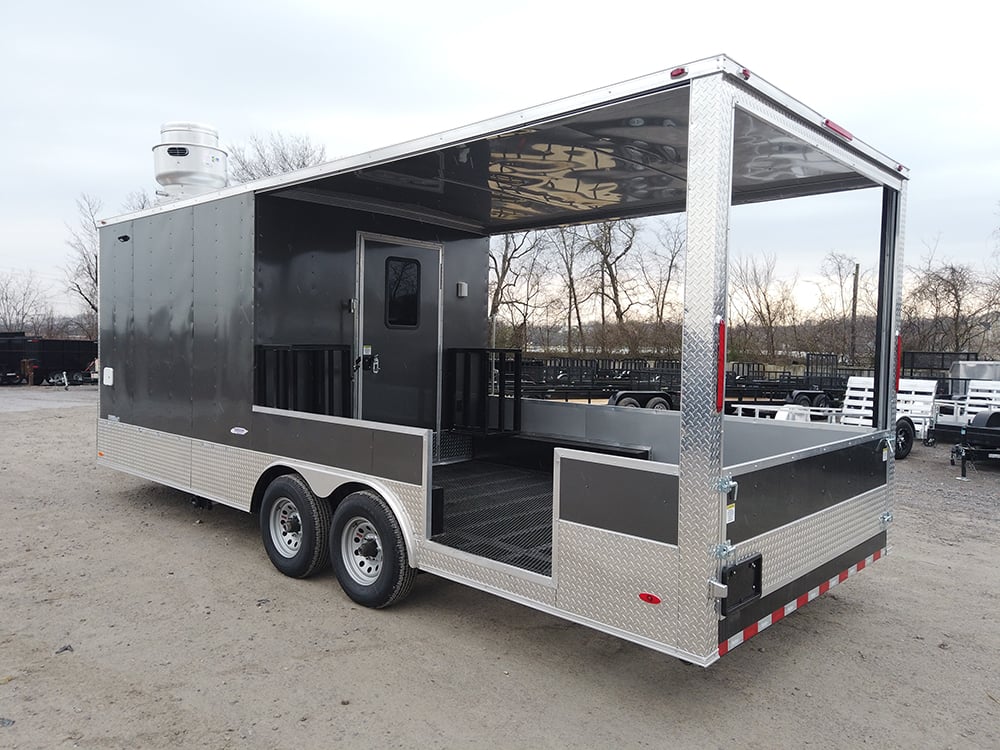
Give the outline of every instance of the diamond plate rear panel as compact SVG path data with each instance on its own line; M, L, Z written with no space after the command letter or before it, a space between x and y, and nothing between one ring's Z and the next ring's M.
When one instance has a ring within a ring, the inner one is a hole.
M556 603L556 591L554 587L530 580L526 577L492 567L486 566L476 561L449 554L441 550L440 545L424 541L418 548L418 565L421 569L470 584L476 584L495 593L508 593L522 599L554 607Z
M732 180L733 120L733 89L719 76L700 78L692 82L689 139L689 179L687 197L687 254L685 264L685 314L682 349L678 530L679 563L674 569L674 593L678 616L676 644L685 651L706 656L717 650L717 617L714 600L710 598L707 581L717 576L718 562L710 552L721 539L724 527L723 498L718 487L722 464L722 418L715 408L717 318L726 316L729 201Z
M558 585L555 602L561 610L653 640L665 646L674 646L677 642L679 601L674 588L679 558L678 549L673 546L559 520L556 526L559 554L555 562ZM653 594L662 600L660 604L649 604L639 598L640 593ZM707 577L701 584L702 595L707 592Z
M883 527L880 517L885 506L887 490L881 487L828 509L735 545L731 560L740 560L761 552L763 558L763 596L813 570L882 531Z
M185 437L106 420L98 419L97 446L99 463L131 473L151 478L179 488L188 488L191 483L191 440Z

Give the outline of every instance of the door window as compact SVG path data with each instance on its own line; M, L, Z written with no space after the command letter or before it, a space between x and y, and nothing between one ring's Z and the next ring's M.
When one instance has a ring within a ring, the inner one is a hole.
M420 298L420 261L408 258L390 257L386 259L385 276L385 325L389 328L417 328L419 324Z

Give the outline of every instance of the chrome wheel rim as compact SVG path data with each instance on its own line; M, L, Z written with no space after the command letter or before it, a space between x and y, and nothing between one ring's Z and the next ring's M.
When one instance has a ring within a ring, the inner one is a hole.
M383 555L381 541L377 531L368 519L361 517L353 517L346 524L341 535L341 549L342 559L349 576L360 585L367 586L374 584L378 580L383 564Z
M277 552L285 558L293 558L299 551L302 541L302 526L300 513L294 503L289 498L281 498L272 506L269 523L271 539Z

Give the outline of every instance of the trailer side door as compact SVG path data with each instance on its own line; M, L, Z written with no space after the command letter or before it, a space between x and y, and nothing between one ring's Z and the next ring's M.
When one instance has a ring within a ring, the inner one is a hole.
M356 345L359 358L355 381L356 389L357 416L362 419L438 430L441 369L441 245L361 233L358 244L359 313L357 317Z

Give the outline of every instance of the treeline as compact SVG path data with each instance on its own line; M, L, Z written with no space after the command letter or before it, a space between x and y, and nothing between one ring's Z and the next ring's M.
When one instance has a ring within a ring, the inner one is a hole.
M489 312L496 346L581 356L680 358L685 242L683 217L643 221L614 221L495 237L491 249ZM780 264L773 253L732 258L729 274L729 360L781 364L796 361L807 352L836 353L844 364L862 367L872 366L876 336L877 281L875 271L842 252L829 252L808 278ZM901 334L907 351L975 351L988 358L1000 358L1000 267L996 255L981 268L938 258L933 248L905 271Z

